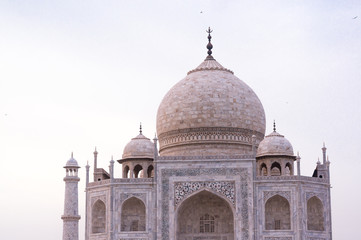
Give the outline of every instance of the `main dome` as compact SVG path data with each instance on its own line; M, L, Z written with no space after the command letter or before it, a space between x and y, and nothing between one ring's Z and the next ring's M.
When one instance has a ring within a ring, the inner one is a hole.
M252 154L252 136L256 135L256 145L264 138L265 130L265 115L263 107L260 101L252 89L229 70L225 68L220 64L209 54L205 61L200 64L196 69L188 72L187 76L170 89L163 99L158 109L157 118L157 130L160 148L159 149L161 156L177 156L244 155Z

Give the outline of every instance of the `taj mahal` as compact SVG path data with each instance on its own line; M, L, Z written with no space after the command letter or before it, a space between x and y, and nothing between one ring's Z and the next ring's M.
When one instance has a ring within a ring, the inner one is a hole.
M98 167L97 149L94 153L94 161L91 168L87 163L85 176L86 186L86 206L85 217L78 214L78 198L79 166L73 155L65 164L65 199L63 220L63 240L79 240L79 220L85 221L85 240L332 240L330 190L330 163L327 157L325 144L321 149L323 156L317 163L312 176L302 176L301 171L301 159L285 136L277 132L275 122L271 133L266 133L265 111L255 92L243 81L236 77L232 71L222 66L212 55L211 30L208 29L207 55L204 61L170 89L159 105L156 123L157 135L151 140L142 134L142 127L124 148L121 159L110 161L108 170ZM121 178L114 178L114 171L123 173Z

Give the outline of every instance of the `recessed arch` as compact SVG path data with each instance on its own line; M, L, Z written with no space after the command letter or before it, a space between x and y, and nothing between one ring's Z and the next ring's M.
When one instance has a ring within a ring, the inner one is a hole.
M318 197L314 196L307 201L307 228L308 230L319 231L324 231L324 210L322 202Z
M293 171L292 164L289 162L287 162L285 166L285 171L284 169L285 175L293 175Z
M147 177L149 178L153 178L154 176L154 169L153 165L150 165L147 170Z
M202 190L194 194L193 194L179 204L181 205L177 208L176 221L177 224L176 229L176 240L197 239L221 239L234 240L234 216L232 208L229 202L220 196L207 190Z
M97 200L92 207L92 233L103 233L105 232L106 224L106 207L103 201L101 200Z
M143 167L139 164L137 164L134 168L133 173L134 171L134 178L142 178L143 176Z
M130 176L129 177L130 173L130 169L128 165L127 164L124 168L123 173L123 178L129 178Z
M135 197L132 197L123 202L121 209L121 231L145 231L146 225L146 210L145 205L143 201Z
M268 230L287 230L291 229L290 214L290 205L287 199L279 195L276 195L268 199L265 205L265 229Z
M271 176L280 176L282 172L281 171L281 165L277 162L273 162L271 166Z
M268 172L267 167L265 163L262 163L260 167L260 176L267 176L268 174Z

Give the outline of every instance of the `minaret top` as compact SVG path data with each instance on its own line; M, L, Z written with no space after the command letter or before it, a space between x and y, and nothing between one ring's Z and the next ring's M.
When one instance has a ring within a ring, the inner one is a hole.
M213 46L211 42L212 37L211 34L214 31L210 29L210 26L206 32L208 33L208 43L206 47L207 47L208 51L207 50L208 55L205 60L214 60L213 56L212 55L212 50Z
M142 123L140 121L140 124L139 133L142 134Z
M73 151L71 154L71 158L66 162L66 166L63 168L80 168L78 165L77 161L73 158Z

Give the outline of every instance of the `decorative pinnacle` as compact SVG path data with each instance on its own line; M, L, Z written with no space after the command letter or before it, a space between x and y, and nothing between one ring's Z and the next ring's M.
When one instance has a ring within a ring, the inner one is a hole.
M273 131L276 132L276 124L274 119L273 127Z
M94 155L95 154L99 153L97 152L97 148L95 147Z
M71 152L71 158L73 158L73 152Z
M212 38L210 34L214 31L210 29L210 26L206 32L208 33L208 42L207 46L208 52L207 51L208 55L206 59L208 60L212 60L213 59L212 55L212 51L211 51L213 47L212 43L211 42L211 38Z
M142 134L142 125L140 121L140 128L139 133Z

